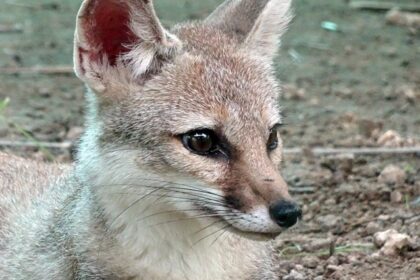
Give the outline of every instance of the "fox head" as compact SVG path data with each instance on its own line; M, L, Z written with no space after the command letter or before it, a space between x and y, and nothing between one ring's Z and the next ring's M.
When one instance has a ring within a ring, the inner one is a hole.
M279 88L275 78L272 63L282 36L290 20L290 0L228 0L219 7L205 20L175 26L168 32L157 19L151 0L85 0L78 15L75 39L74 61L76 74L89 88L90 112L87 131L80 149L79 161L85 175L100 193L121 194L112 201L126 211L134 204L143 204L145 196L166 209L175 209L181 215L196 217L213 217L236 233L268 235L277 234L296 223L301 211L291 200L287 185L279 172L282 155L282 145L278 129L282 122L278 105Z

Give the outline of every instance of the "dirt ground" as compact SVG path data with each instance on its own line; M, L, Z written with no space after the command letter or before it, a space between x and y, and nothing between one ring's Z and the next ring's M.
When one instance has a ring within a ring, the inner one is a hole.
M386 147L418 146L420 142L420 33L418 26L405 27L387 23L384 12L351 9L346 0L297 0L295 4L295 19L288 34L284 37L280 54L276 62L278 76L284 85L284 94L280 102L284 112L286 125L281 130L286 147ZM308 152L303 155L286 155L283 172L294 195L303 205L304 220L297 228L281 236L277 241L283 271L280 279L290 280L311 279L420 279L420 154L363 156L347 155L318 157ZM28 157L65 162L72 160L72 149L43 148L38 142L75 142L83 130L84 86L71 74L8 74L1 70L7 67L22 67L71 65L74 20L80 0L4 0L0 5L0 141L22 141L35 144L33 148L1 146L0 149ZM221 1L155 0L158 12L167 26L184 19L194 20L209 13ZM388 257L383 254L384 249L374 245L375 233L393 229L410 237L404 245ZM398 3L419 3L406 0Z

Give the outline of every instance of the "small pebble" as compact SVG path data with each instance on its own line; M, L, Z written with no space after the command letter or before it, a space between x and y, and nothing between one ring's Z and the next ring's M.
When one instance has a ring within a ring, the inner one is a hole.
M282 278L284 280L305 280L306 278L302 273L298 272L297 271L293 269L290 273Z
M387 184L392 185L400 185L404 183L406 179L406 172L397 166L392 164L387 166L386 166L380 174L378 178L378 182Z
M402 200L403 196L401 192L396 190L392 192L391 191L390 197L390 201L393 203L400 203Z
M354 194L360 192L360 187L358 185L354 184L346 183L344 183L339 186L337 191L340 193L347 194Z
M383 255L390 256L398 255L400 251L409 246L410 243L412 243L409 236L407 234L403 234L398 232L394 229L390 229L382 232L378 232L374 234L374 243L379 249L380 247L379 255Z
M72 141L79 139L82 134L84 130L82 127L74 126L70 128L66 135L66 138Z
M296 264L295 267L296 270L300 271L304 269L304 266L300 264Z
M341 270L341 267L336 265L328 265L327 268L327 270L335 272L336 271Z
M387 12L386 16L385 16L387 23L395 25L410 27L415 28L420 28L420 14L416 13L408 12L403 12L396 8L394 8Z
M381 228L379 224L376 222L373 221L369 222L366 226L366 233L369 235L371 235L379 231Z
M390 219L390 216L388 215L379 215L378 218L378 220L382 221L386 221Z
M382 135L378 138L377 143L378 144L381 146L388 147L399 147L403 146L404 142L404 140L397 132L392 130L388 130Z
M302 261L303 265L308 268L313 269L315 269L319 263L319 259L317 257L311 256L307 256L302 259Z
M331 229L337 226L342 221L341 217L338 216L333 214L329 214L324 216L319 216L316 218L317 222L319 222L321 226L327 229Z

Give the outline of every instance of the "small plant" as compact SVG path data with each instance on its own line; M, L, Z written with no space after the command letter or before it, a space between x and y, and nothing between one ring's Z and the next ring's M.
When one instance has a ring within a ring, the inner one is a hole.
M4 119L2 118L4 118L3 114L6 108L10 102L10 100L7 96L5 99L1 100L0 101L0 118Z
M403 167L403 169L406 173L411 174L415 174L416 170L414 166L413 166L409 163L405 163Z
M405 194L404 197L405 208L408 210L410 210L410 196L409 194Z

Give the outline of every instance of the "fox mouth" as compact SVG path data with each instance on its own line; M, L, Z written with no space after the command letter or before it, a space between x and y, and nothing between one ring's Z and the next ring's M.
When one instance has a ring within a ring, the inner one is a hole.
M221 228L225 229L227 231L237 235L251 240L260 241L266 241L274 239L282 232L279 227L277 231L264 231L256 229L255 230L249 229L244 230L238 226L236 221L244 219L240 216L245 214L238 211L239 210L232 209L228 206L226 206L224 214L220 214L220 210L213 209L207 206L200 205L201 210L213 218L217 223L221 224Z
M233 227L229 228L229 231L235 234L248 239L258 241L267 241L275 239L279 234L280 236L280 232L276 233L260 232L255 232L245 231L235 228L237 227L231 226Z

